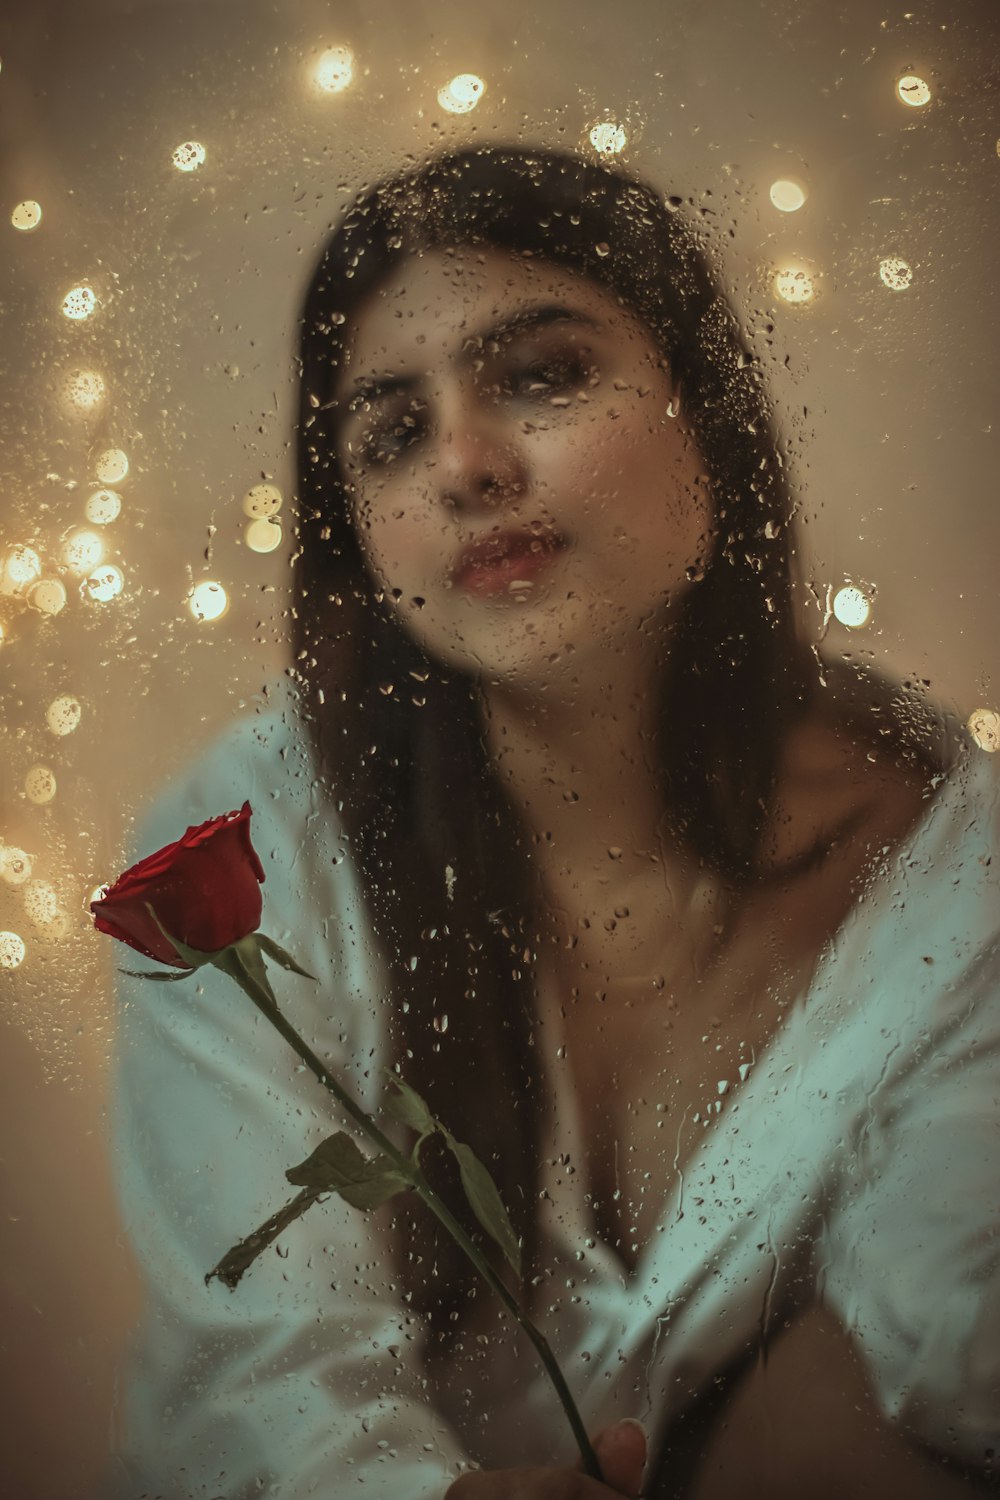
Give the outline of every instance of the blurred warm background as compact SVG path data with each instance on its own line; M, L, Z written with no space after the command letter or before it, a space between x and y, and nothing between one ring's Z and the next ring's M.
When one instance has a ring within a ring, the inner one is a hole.
M96 1498L114 1438L116 1361L139 1298L113 1204L107 1129L108 1066L115 1027L111 944L90 929L90 895L120 869L134 817L168 774L287 667L287 580L294 539L292 448L295 322L301 289L325 232L363 181L448 143L525 141L614 156L682 201L701 227L766 372L800 500L804 618L828 651L869 655L899 677L918 678L992 750L1000 727L994 581L1000 541L995 424L1000 22L990 0L875 8L866 0L548 1L371 0L227 0L31 0L0 17L0 380L4 392L0 528L0 1085L4 1206L0 1335L6 1423L0 1493L32 1500Z

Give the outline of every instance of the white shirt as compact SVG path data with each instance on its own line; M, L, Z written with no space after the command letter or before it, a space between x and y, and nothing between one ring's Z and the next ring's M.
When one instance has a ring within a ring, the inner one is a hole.
M807 1273L857 1341L882 1407L931 1445L976 1465L1000 1443L1000 929L997 775L985 754L957 767L823 953L815 978L744 1079L732 1080L681 1179L668 1174L659 1225L632 1275L596 1232L578 1170L580 1126L567 1068L559 1056L558 1005L540 1005L539 1030L549 1098L541 1227L547 1293L539 1316L591 1433L620 1415L643 1418L655 1443L686 1400L747 1347L780 1299L784 1278ZM224 1253L293 1195L283 1173L348 1120L231 980L212 968L173 985L122 979L114 1125L123 1216L147 1279L148 1301L126 1372L118 1493L218 1500L359 1495L371 1500L438 1500L469 1461L488 1467L576 1461L568 1425L528 1340L483 1298L489 1343L471 1340L443 1373L422 1363L420 1330L400 1298L380 1222L332 1197L313 1207L254 1266L234 1293L203 1279ZM321 982L271 971L283 1012L371 1111L388 1057L383 1000L389 989L342 833L283 684L224 735L159 798L136 835L135 860L180 837L186 828L251 801L253 841L266 870L262 927Z

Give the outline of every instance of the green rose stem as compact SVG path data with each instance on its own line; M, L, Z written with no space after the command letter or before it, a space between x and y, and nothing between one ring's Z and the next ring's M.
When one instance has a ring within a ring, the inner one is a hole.
M207 961L234 979L300 1058L393 1165L401 1177L410 1184L456 1242L531 1340L552 1382L571 1427L582 1458L585 1473L600 1481L604 1477L571 1393L547 1339L527 1315L491 1265L428 1182L417 1163L403 1155L347 1093L281 1013L267 976L261 948L284 967L312 979L276 943L259 933L252 933L213 955L192 950L166 932L150 905L149 911L164 934L182 956L199 967ZM269 1228L280 1228L309 1200L318 1194L307 1191L269 1222Z

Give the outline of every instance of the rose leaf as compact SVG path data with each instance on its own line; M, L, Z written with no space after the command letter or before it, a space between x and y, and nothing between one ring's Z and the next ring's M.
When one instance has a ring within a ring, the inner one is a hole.
M422 1136L432 1133L439 1127L423 1098L396 1074L389 1069L384 1069L384 1075L395 1087L397 1093L388 1095L385 1101L385 1107L393 1117L416 1131Z
M286 1178L294 1185L306 1188L315 1193L335 1192L352 1206L362 1209L375 1208L412 1184L388 1157L382 1154L370 1159L365 1157L350 1136L341 1131L325 1139L305 1161L287 1171Z
M446 1141L458 1164L462 1183L467 1199L479 1223L497 1243L520 1279L521 1273L521 1253L519 1243L499 1192L490 1174L468 1145L458 1142L448 1132L443 1131Z

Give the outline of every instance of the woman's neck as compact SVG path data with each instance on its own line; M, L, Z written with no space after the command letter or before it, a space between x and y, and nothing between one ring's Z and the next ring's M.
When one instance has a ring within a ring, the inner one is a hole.
M601 667L585 672L576 667L528 691L497 682L484 687L484 725L487 744L504 791L538 840L533 859L551 905L564 911L573 926L595 906L610 915L636 884L651 881L669 891L672 902L685 894L695 875L671 848L665 829L666 813L660 765L662 758L656 664L610 653Z

